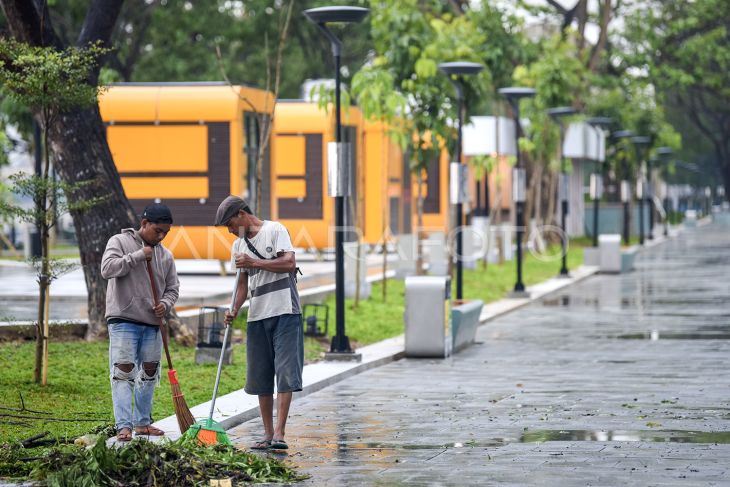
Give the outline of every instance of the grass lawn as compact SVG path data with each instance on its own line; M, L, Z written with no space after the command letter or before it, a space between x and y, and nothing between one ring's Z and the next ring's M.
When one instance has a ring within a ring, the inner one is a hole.
M15 425L8 422L21 422L25 420L0 416L0 443L20 440L44 431L49 431L56 437L75 437L87 432L95 427L113 422L108 365L108 342L51 342L49 347L50 359L48 386L37 386L32 382L34 350L34 343L13 343L0 345L0 406L20 408L19 391L23 396L26 408L50 412L55 418L72 418L76 421L28 421L28 425ZM370 299L360 301L357 309L353 309L353 300L348 299L346 305L346 332L353 346L362 346L403 333L404 281L390 279L387 283L387 300L383 302L382 291L383 282L373 284ZM193 349L172 344L171 353L188 405L192 406L210 400L217 365L195 365ZM513 289L516 273L514 260L501 265L489 264L485 271L479 263L477 270L464 270L464 289L466 298L478 298L488 302L502 298ZM233 365L224 367L219 391L221 395L242 388L245 382L246 368L245 348L239 339L234 344ZM530 285L558 275L560 260L544 261L527 252L523 268L525 285ZM174 414L169 386L164 369L162 382L155 395L154 415L157 419ZM329 348L329 337L318 340L308 337L305 341L305 360L310 363ZM568 260L569 268L574 269L582 263L582 247L580 243L571 245ZM335 335L334 296L330 296L325 302L330 308L329 336ZM242 316L236 321L236 329L243 331L246 319ZM0 414L24 414L0 408ZM93 421L77 421L81 419L93 419Z
M21 422L25 420L0 416L0 443L23 439L46 430L56 437L77 437L98 426L113 422L108 363L108 342L51 342L49 346L49 374L47 387L38 386L33 383L34 343L8 344L0 345L0 406L20 408L19 392L23 394L26 409L51 412L55 418L73 418L79 420L94 419L94 421L28 421L29 426L8 424L8 422ZM194 359L195 349L172 344L171 354L187 404L191 406L210 400L215 377L217 364L196 365ZM246 372L246 348L240 343L234 343L233 364L223 369L219 391L220 396L244 387ZM158 419L174 414L170 388L164 367L160 386L155 393L153 416ZM309 344L315 340L307 338L306 360L311 361L320 354L311 351L314 347ZM0 414L6 413L22 415L32 414L0 409Z

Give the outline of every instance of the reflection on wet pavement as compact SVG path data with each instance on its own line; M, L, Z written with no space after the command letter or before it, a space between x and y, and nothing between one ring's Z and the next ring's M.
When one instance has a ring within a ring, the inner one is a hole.
M407 359L374 369L295 401L286 430L291 449L288 461L310 475L309 485L699 485L730 485L730 373L730 279L730 260L724 258L730 247L730 227L714 224L688 231L679 238L640 252L632 274L596 276L487 324L478 330L477 344L447 360ZM231 430L243 446L262 433L258 418Z
M524 433L519 441L526 443L537 443L549 441L594 441L605 442L609 441L628 442L664 442L685 443L730 444L730 432L677 431L654 431L648 430L626 431L580 430L539 430Z

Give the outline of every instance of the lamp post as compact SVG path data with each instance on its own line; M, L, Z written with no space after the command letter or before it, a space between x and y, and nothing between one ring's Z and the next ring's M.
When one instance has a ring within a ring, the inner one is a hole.
M593 241L593 247L598 247L599 210L600 200L603 194L602 165L600 159L600 141L603 134L603 129L609 127L613 120L608 117L591 117L586 122L596 130L596 164L594 172L591 176L590 185L590 196L593 201L593 233L592 237ZM604 160L606 159L604 148Z
M667 237L668 235L668 225L670 210L670 199L667 191L665 189L664 200L665 215L664 222L664 236ZM659 157L661 161L663 166L666 166L666 162L673 151L670 147L659 147L656 152Z
M512 171L513 195L516 210L517 280L515 284L513 294L522 296L525 292L525 287L522 278L522 239L525 224L524 219L524 208L526 197L526 172L522 165L521 151L519 149L519 141L522 131L519 114L519 103L521 99L535 96L536 90L524 87L506 87L498 90L499 93L507 99L510 104L515 122L515 138L516 164Z
M567 265L567 249L568 245L567 240L566 221L568 210L568 177L566 172L563 148L565 133L565 126L563 122L564 117L575 115L576 111L573 107L566 106L547 109L547 113L554 122L558 124L560 131L559 151L560 157L559 199L561 204L562 258L561 267L559 275L565 278L569 276Z
M344 149L342 143L340 77L340 64L342 48L342 41L328 28L327 23L360 23L369 12L367 8L343 6L331 6L308 9L303 12L304 16L310 21L314 23L330 42L334 58L335 68L335 102L336 136L335 144L328 147L328 167L329 195L335 197L335 247L336 259L335 268L336 288L335 292L336 304L335 308L336 328L336 334L332 339L330 353L335 354L347 354L353 358L357 358L350 345L349 339L345 333L345 299L344 264L344 240L345 236L344 219L345 197L349 195L350 184L348 166L350 162L343 157L348 153ZM344 358L350 357L343 355L338 356Z
M628 168L626 162L625 153L622 157L622 179L620 185L620 196L623 207L623 227L622 238L624 245L628 246L630 234L630 221L629 204L631 197L631 192L630 183L628 179ZM617 140L633 137L634 135L632 131L626 130L622 130L613 133L612 137Z
M481 64L470 62L459 61L438 64L439 70L446 75L454 87L457 95L458 109L458 137L456 149L456 161L451 163L450 170L451 192L451 203L455 204L456 212L455 226L456 230L456 296L457 300L463 299L463 235L462 229L463 219L463 204L468 202L467 191L467 184L468 180L467 169L462 163L462 130L465 113L464 92L462 78L465 76L478 74L485 67Z
M647 136L633 136L631 140L635 148L639 165L639 179L637 182L637 195L639 202L639 239L640 245L644 245L644 202L647 197L647 188L645 172L645 163L644 159L645 153L644 149L648 147L651 142L651 138Z

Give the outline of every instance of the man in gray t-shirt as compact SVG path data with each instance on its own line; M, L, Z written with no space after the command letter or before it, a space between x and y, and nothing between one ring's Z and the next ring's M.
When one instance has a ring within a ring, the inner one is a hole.
M234 243L232 249L232 262L241 271L232 311L226 314L225 324L230 325L250 292L251 297L249 306L247 329L247 378L245 390L248 394L258 395L260 410L264 428L264 436L252 445L252 449L287 449L288 445L284 439L286 422L293 392L302 391L303 347L303 334L299 297L296 285L296 263L293 246L286 228L278 222L261 220L254 215L245 201L237 196L229 196L220 205L217 211L215 225L227 227L229 232L239 237ZM273 425L273 405L274 379L276 379L277 403L277 423Z

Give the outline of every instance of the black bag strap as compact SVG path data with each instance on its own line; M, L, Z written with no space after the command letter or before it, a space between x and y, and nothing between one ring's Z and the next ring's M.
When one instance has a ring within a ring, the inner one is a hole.
M263 256L261 255L255 247L245 235L243 237L246 244L249 250L259 258L263 260L268 260ZM303 275L301 269L297 266L294 273L295 277L295 281L296 279L296 274ZM273 260L277 257L272 257Z
M263 256L261 255L255 247L245 235L243 237L247 246L249 250L253 253L259 258L263 260L268 260Z

